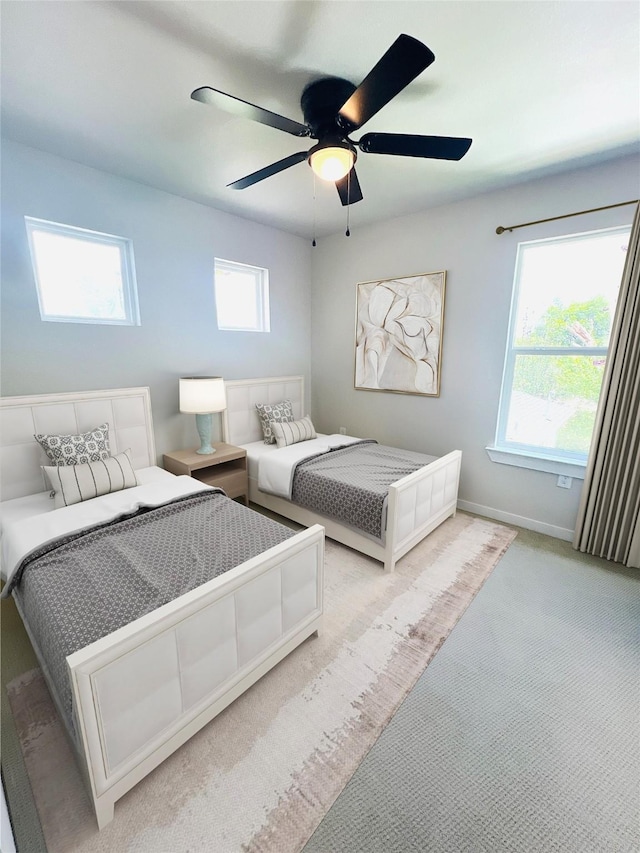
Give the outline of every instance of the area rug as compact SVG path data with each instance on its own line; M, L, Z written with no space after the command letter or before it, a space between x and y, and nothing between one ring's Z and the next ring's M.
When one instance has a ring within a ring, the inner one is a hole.
M23 674L8 685L9 698L49 853L95 853L213 851L220 853L290 853L301 849L516 535L514 530L460 513L442 525L397 564L395 574L384 574L379 563L327 539L326 545L325 616L321 635L305 642L116 804L114 821L99 833L77 766L39 670Z

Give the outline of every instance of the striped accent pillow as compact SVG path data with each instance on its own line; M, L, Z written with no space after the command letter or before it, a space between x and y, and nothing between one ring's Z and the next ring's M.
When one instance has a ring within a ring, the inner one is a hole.
M132 466L130 449L102 460L77 465L57 466L43 466L43 470L54 493L54 508L59 508L88 500L106 494L137 486L138 482Z
M300 421L280 422L271 421L270 426L277 443L278 448L285 447L300 442L316 438L316 432L309 416L305 416Z

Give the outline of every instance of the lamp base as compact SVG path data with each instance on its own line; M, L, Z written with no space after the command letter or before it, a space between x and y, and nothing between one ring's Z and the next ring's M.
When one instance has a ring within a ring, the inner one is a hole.
M216 452L215 448L211 446L211 438L212 418L212 414L196 414L196 426L201 442L200 448L196 450L196 454L206 455L210 455Z

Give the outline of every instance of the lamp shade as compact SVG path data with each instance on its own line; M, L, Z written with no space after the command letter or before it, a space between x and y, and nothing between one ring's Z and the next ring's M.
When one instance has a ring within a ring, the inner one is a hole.
M313 170L317 176L324 180L333 181L339 180L345 176L352 168L355 160L353 152L349 148L336 146L324 147L318 146L316 150L310 155L310 163Z
M357 158L356 149L348 140L338 137L327 137L311 148L308 153L308 161L314 173L323 180L332 181L338 181L347 175L355 164Z
M222 411L226 409L226 395L223 377L214 377L200 376L198 377L185 377L179 379L179 408L182 413L203 414L208 414Z

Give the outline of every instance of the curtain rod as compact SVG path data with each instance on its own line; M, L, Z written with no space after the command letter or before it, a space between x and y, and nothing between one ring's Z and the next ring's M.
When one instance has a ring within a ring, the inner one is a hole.
M640 200L636 199L625 202L618 203L577 212L524 223L516 225L504 227L500 226L496 227L496 234L500 235L506 231L510 231L532 225L539 224L580 215L633 204L638 204Z

